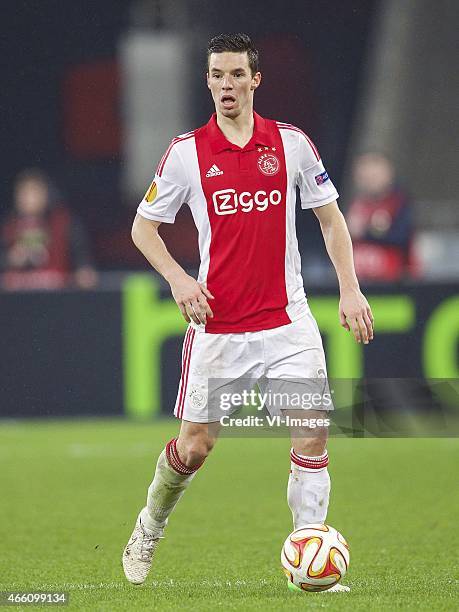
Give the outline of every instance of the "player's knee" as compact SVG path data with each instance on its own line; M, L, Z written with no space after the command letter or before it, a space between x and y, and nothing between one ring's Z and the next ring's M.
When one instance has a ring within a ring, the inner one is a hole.
M186 466L192 468L196 467L202 464L207 457L210 451L205 445L200 444L198 445L192 445L186 448L185 453L183 460Z
M193 437L193 438L184 442L181 446L181 450L183 455L182 460L186 466L191 468L199 466L207 457L211 451L215 443L214 439L206 437Z
M320 456L325 452L328 440L328 436L321 432L314 436L311 432L307 436L295 438L292 445L296 453L306 456Z

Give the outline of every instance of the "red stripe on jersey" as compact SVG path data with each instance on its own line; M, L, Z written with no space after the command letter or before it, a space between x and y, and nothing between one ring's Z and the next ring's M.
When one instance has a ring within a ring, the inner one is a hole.
M179 403L177 411L177 417L182 419L183 413L185 400L188 380L189 368L192 346L194 338L196 331L192 328L190 328L190 332L186 341L185 354L182 369L181 386L180 390Z
M173 146L177 141L176 139L173 139L167 149L160 161L157 168L156 173L159 176L161 176L162 170L165 162Z
M320 162L320 156L317 148L313 142L306 133L304 133L301 129L289 124L285 124L283 123L277 122L279 129L283 129L292 130L298 132L304 136L311 147L318 162L319 160Z
M255 134L250 142L242 149L233 146L213 153L206 126L196 131L196 147L203 192L206 200L211 237L209 248L209 264L207 276L207 287L215 298L211 304L215 317L207 320L205 331L209 333L236 333L269 329L285 325L291 322L286 310L288 302L285 276L286 234L287 175L283 142L275 121L264 120L264 131L262 137ZM219 176L206 176L208 171L215 163L222 172ZM263 142L263 146L257 144L257 138Z
M186 140L194 136L194 131L188 134L181 137L177 137L172 140L168 148L162 158L160 162L156 171L156 174L161 177L164 166L167 160L174 145L178 143Z

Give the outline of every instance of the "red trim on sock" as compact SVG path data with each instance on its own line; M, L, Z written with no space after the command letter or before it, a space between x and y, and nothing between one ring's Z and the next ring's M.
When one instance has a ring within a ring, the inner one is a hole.
M312 461L320 462L328 458L328 454L326 450L322 455L318 456L305 456L298 453L292 448L291 451L291 455L294 455L297 459L301 460L305 460Z
M290 454L291 461L300 467L311 469L316 469L318 470L327 467L329 463L328 454L325 450L324 454L318 457L308 457L297 454L292 448Z
M176 444L177 438L174 438L168 442L165 449L166 451L166 457L170 466L177 472L183 475L190 475L197 471L201 466L203 462L197 466L193 468L188 467L181 461L177 451Z

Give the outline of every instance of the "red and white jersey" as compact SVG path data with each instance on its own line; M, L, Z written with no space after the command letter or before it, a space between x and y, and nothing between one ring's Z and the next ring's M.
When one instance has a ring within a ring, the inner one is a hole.
M172 224L183 203L189 204L199 234L200 266L198 281L205 283L215 299L210 302L215 317L207 321L205 331L211 333L233 333L265 330L288 324L303 315L308 309L301 273L301 263L295 227L296 187L300 189L301 207L305 209L322 206L337 199L338 194L325 169L315 145L300 129L288 124L265 119L254 113L254 131L251 139L243 149L229 142L218 127L215 113L205 126L174 139L159 164L154 180L138 208L138 213L148 219Z

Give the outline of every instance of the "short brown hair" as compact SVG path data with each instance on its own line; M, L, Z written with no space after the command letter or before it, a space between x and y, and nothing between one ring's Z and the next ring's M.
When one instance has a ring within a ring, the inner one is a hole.
M259 57L258 50L255 48L251 39L247 34L241 33L234 34L221 34L212 38L208 43L207 52L207 67L209 67L210 54L215 53L229 52L242 53L246 52L248 57L248 61L252 76L259 71Z

